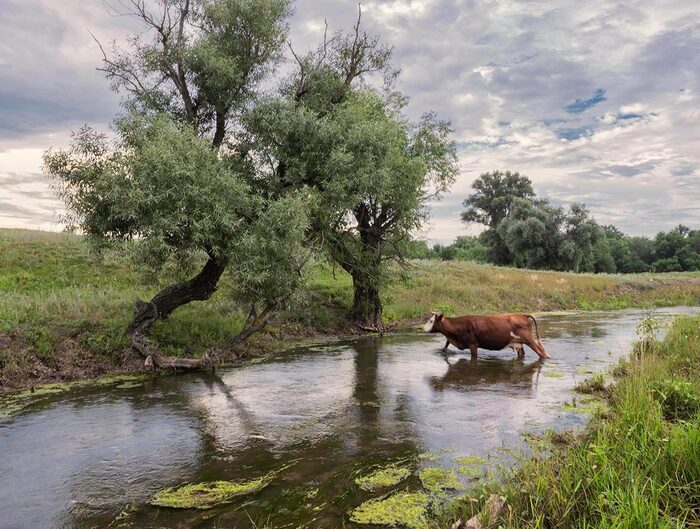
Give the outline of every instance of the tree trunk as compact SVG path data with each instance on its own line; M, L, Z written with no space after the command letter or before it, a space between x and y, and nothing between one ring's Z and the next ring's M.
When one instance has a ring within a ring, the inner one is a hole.
M167 287L159 292L148 302L136 301L134 318L128 328L128 332L133 332L137 330L142 333L146 333L155 319L165 319L176 309L192 301L201 301L209 299L216 290L218 282L228 263L218 258L210 256L201 272L189 280Z
M148 302L137 300L135 304L134 318L126 331L132 335L132 348L144 357L146 365L158 369L182 369L186 370L206 368L215 361L206 354L203 358L195 359L171 357L161 354L158 344L147 336L148 332L156 319L164 319L179 307L192 301L209 299L216 290L218 281L226 268L227 263L211 255L201 272L191 279L168 287L160 291Z
M352 275L354 292L353 305L351 316L352 321L362 328L369 330L381 330L382 326L382 306L380 296L379 287L380 281L378 275L379 271L377 267L377 275L363 271L357 271L356 269Z

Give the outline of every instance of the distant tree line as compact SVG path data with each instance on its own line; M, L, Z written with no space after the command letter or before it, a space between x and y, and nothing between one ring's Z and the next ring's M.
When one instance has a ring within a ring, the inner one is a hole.
M465 208L461 216L463 222L483 224L487 228L478 236L460 236L450 245L436 245L431 249L424 243L416 242L412 249L412 256L448 260L467 260L515 267L580 272L621 273L688 271L700 270L700 231L680 225L668 232L660 232L653 238L626 235L614 226L601 226L592 218L588 209L583 204L573 204L566 208L553 206L545 199L536 197L530 179L516 172L495 171L483 174L473 183L474 192L463 203Z

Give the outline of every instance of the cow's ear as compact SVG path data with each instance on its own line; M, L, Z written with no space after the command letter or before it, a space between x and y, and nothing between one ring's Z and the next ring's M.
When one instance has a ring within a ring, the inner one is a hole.
M443 319L443 314L440 313L436 315L436 321L439 321Z

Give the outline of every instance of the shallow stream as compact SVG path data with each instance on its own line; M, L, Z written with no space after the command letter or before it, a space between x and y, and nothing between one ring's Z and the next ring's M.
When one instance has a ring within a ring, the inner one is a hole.
M604 371L630 350L642 310L539 315L539 331L551 359L542 361L529 349L524 360L517 360L510 349L498 352L480 351L477 357L451 350L446 354L438 350L444 343L440 335L410 334L364 338L350 342L330 343L289 351L259 363L228 369L69 392L40 401L0 421L0 529L137 527L141 528L324 527L352 526L346 513L377 494L360 489L354 480L374 465L409 462L417 469L428 465L457 470L456 458L477 456L496 463L523 447L522 433L584 426L589 415L571 407L574 385L594 373ZM148 504L154 493L167 487L213 480L252 480L272 472L275 478L262 490L208 510L158 508ZM696 310L681 307L658 310L655 315L663 322L675 315ZM399 490L417 490L421 485L414 475L395 487ZM475 476L454 473L466 487Z

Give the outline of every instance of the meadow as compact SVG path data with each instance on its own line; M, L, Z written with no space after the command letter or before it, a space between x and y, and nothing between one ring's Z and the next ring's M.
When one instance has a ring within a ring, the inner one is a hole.
M122 252L114 251L99 257L91 253L83 238L74 234L18 230L0 230L0 387L6 390L40 383L85 378L109 373L142 371L142 360L129 350L129 339L124 333L137 298L149 299L162 285L126 261ZM605 309L700 304L700 272L683 273L619 275L563 273L513 269L460 261L414 260L404 269L392 268L390 281L383 290L384 320L392 330L413 330L434 309L447 315ZM224 361L276 351L305 340L358 332L344 320L352 302L352 279L341 270L321 261L309 265L308 280L302 292L263 333L255 335L241 348L223 353ZM210 349L220 348L242 328L245 310L233 301L231 279L225 278L211 300L187 305L153 327L153 334L166 354L195 357ZM160 281L173 280L166 272Z

